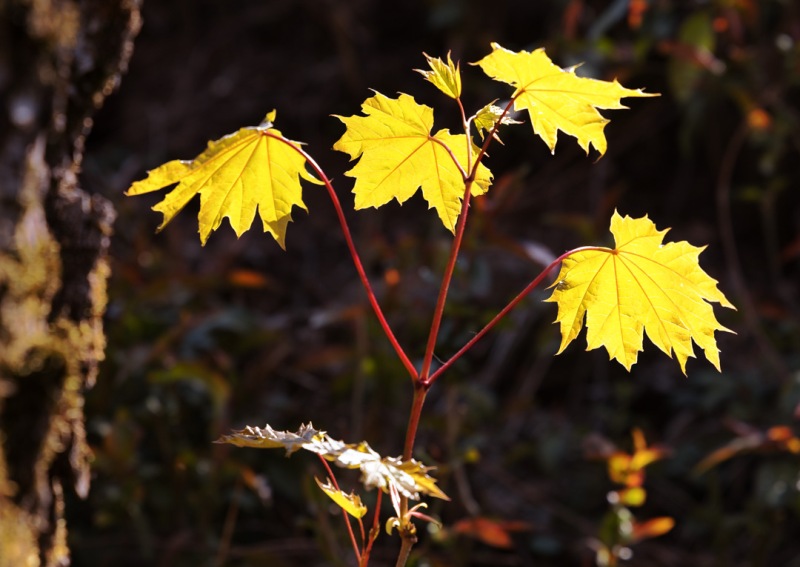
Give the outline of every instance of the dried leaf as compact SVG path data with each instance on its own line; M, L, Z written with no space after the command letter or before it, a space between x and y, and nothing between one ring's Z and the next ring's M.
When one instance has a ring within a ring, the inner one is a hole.
M297 432L281 431L276 431L268 424L263 428L248 426L241 430L235 431L231 434L222 436L214 443L227 443L242 447L265 448L285 448L287 457L302 448L313 440L320 432L314 429L310 422L301 426Z
M427 467L413 459L405 461L398 457L382 457L365 442L354 444L348 444L332 438L324 432L316 430L311 423L301 426L297 432L276 431L267 425L263 428L249 426L243 429L221 437L216 443L228 443L242 447L265 448L286 448L287 456L301 448L317 454L343 468L361 470L361 481L367 489L378 488L388 493L393 486L399 494L417 501L422 494L442 499L449 500L447 496L436 484L436 480L427 473L434 467Z

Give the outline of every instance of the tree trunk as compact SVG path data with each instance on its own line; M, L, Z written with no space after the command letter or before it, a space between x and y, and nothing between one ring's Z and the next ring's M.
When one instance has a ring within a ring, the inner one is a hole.
M82 392L93 384L105 345L101 319L106 303L107 253L114 214L111 203L80 188L77 179L92 114L117 84L132 51L132 41L139 28L139 0L0 0L0 567L56 566L69 564L63 493L69 489L84 497L89 489L89 450L85 438Z

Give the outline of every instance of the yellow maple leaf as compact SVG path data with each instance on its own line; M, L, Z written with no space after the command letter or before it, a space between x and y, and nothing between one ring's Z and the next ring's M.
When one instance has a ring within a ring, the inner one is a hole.
M359 495L352 493L347 493L333 486L329 477L324 484L315 476L315 481L322 491L332 499L337 505L356 518L362 518L367 512L367 508L362 502Z
M467 166L468 142L466 134L455 135L444 129L431 136L433 112L430 107L416 103L411 96L402 93L396 100L377 93L362 104L362 110L366 116L337 117L346 125L346 131L333 147L350 155L352 160L360 157L359 162L345 174L356 179L354 189L356 209L381 206L396 198L401 205L421 187L423 196L436 211L445 226L453 232L465 191L464 170ZM492 173L481 163L477 169L471 195L485 194L491 183ZM477 154L477 148L473 145L473 155Z
M564 259L551 296L546 301L558 303L558 316L562 337L559 353L578 335L586 318L588 351L605 345L611 359L616 359L629 370L636 362L643 343L643 330L654 344L671 357L674 352L684 374L687 357L694 357L692 340L703 349L706 358L719 370L719 354L714 335L715 331L731 331L720 324L715 317L710 301L735 309L718 289L714 280L700 268L698 258L703 249L682 241L662 244L666 230L659 231L647 217L635 219L614 212L610 229L616 244L614 249L601 248L578 251Z
M555 151L558 129L576 138L580 146L588 153L590 144L602 155L606 152L607 145L603 130L608 121L596 109L624 109L620 98L659 96L652 93L645 93L639 89L626 89L615 80L611 82L579 77L575 73L575 67L563 69L552 63L542 48L530 52L524 51L514 52L492 43L493 52L476 63L488 76L517 88L512 95L515 110L528 110L534 131L544 140L551 152Z
M485 138L485 135L492 131L498 121L503 125L518 124L523 123L516 120L504 113L503 109L491 103L483 107L473 118L473 122L481 138ZM495 130L493 135L494 139L503 144Z
M201 242L205 244L211 232L217 229L226 216L238 237L251 227L257 210L265 231L270 233L283 248L293 206L304 208L300 178L316 183L321 183L305 169L305 158L289 145L298 143L283 138L281 132L271 127L276 115L273 110L259 126L243 128L216 141L209 142L207 149L192 161L172 160L151 171L145 179L132 184L125 195L137 195L151 192L177 184L153 209L165 215L158 230L162 230L196 194L200 193L199 230Z
M434 58L424 54L431 69L430 71L426 70L415 70L423 75L423 77L434 85L441 91L448 96L454 99L459 99L461 92L461 85L460 68L458 64L454 64L448 51L446 63L438 58Z

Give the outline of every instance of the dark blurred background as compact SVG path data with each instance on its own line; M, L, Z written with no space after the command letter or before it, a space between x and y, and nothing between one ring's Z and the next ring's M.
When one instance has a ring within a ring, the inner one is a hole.
M153 234L162 217L149 209L160 197L122 197L129 184L166 160L195 157L209 140L258 122L275 107L279 130L302 143L332 178L346 209L353 204L347 158L329 149L344 130L334 115L355 115L372 88L390 96L403 91L436 109L437 127L458 127L457 108L412 70L426 65L422 53L460 60L468 113L511 91L467 64L487 55L493 40L512 50L543 48L563 68L583 62L578 73L661 94L657 99L627 99L630 110L607 112L608 154L585 156L573 138L561 136L554 156L526 125L507 127L487 162L496 179L489 194L475 200L436 353L446 360L542 269L541 262L577 245L607 243L611 212L651 218L659 228L672 227L668 238L708 246L700 262L738 309L717 315L735 334L719 333L722 374L701 357L688 363L688 375L650 344L630 374L600 351L583 352L583 335L559 357L555 306L541 302L550 293L539 289L436 384L427 400L415 456L438 467L436 476L453 501L428 503L446 529L422 536L413 556L414 565L593 565L608 524L610 481L602 458L614 447L630 452L632 429L639 427L648 442L669 448L669 456L646 468L647 503L631 511L639 521L664 515L676 519L672 532L635 544L630 566L800 565L800 440L793 444L800 394L800 5L789 0L617 1L430 0L389 3L372 0L144 0L143 24L127 76L97 117L84 161L83 186L110 199L118 209L107 319L108 349L101 376L87 398L87 430L95 455L91 496L67 506L74 566L352 565L346 534L312 477L325 474L312 457L211 444L220 435L248 424L294 430L308 420L338 439L367 441L383 455L401 454L411 386L369 309L324 189L307 185L303 195L310 212L296 211L284 251L256 228L239 239L224 225L201 249L194 201L162 234ZM412 357L421 357L451 237L418 194L404 205L347 213L363 260L397 335ZM373 554L373 565L394 565L399 541L382 535ZM346 490L358 486L355 472L338 474Z

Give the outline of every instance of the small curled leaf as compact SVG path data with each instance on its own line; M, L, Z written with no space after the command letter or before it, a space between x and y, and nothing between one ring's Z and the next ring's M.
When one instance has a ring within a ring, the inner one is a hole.
M315 481L322 491L327 495L341 508L354 517L360 519L367 513L367 507L362 502L359 495L352 493L348 494L334 487L328 478L324 484L315 476Z
M461 84L460 69L458 64L454 64L451 58L450 52L447 53L447 63L438 58L434 58L424 54L431 69L430 71L426 70L415 70L424 76L424 78L430 82L446 95L454 99L458 99L461 94Z

